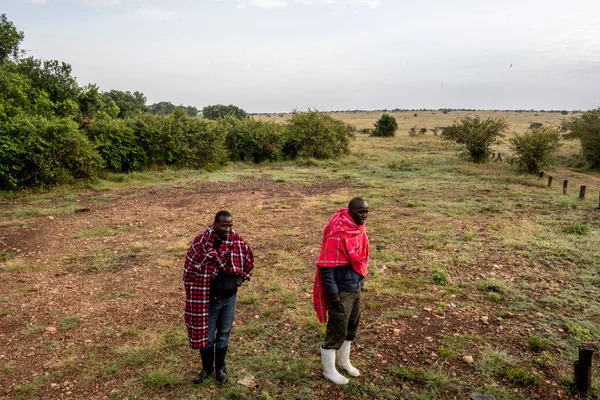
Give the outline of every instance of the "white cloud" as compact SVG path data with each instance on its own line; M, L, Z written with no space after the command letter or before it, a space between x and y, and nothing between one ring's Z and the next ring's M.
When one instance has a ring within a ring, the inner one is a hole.
M237 0L238 3L237 8L246 8L246 6L251 6L270 9L275 8L283 8L293 4L312 5L318 3L324 3L324 4L340 6L344 8L348 6L359 7L363 6L372 9L377 9L381 4L381 0Z
M20 0L21 3L38 4L44 4L48 3L48 0Z
M159 21L167 21L172 19L178 15L176 12L169 10L153 8L138 8L131 11L135 14L135 15L149 19Z
M112 6L119 5L123 4L121 0L73 0L74 3L81 4L94 7L107 7Z

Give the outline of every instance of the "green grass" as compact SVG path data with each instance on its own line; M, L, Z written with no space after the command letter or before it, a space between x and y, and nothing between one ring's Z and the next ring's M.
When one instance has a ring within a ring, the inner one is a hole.
M137 226L131 225L120 225L115 227L107 227L93 228L81 230L71 236L72 239L86 238L97 237L104 237L115 236L122 232L130 231L138 227Z
M43 269L42 265L25 262L17 261L9 261L4 264L0 266L0 271L5 272L22 273L35 272Z
M57 321L57 327L62 330L65 330L72 329L79 325L82 319L78 316L70 316L61 318Z
M529 386L535 384L537 380L536 376L532 373L522 368L510 368L505 372L505 376L508 381L514 384L524 386Z
M162 367L150 371L145 374L143 380L145 385L154 388L160 388L158 389L168 388L172 387L180 383L182 379L172 368L166 367Z

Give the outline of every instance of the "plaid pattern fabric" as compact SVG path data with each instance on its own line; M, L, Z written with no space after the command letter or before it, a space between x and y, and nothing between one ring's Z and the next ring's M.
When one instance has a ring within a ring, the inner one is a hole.
M208 318L210 298L210 281L222 270L230 274L242 276L244 280L249 281L254 267L253 253L248 245L239 235L232 231L226 241L222 241L219 246L215 248L215 240L217 236L211 225L206 231L195 238L187 253L184 268L183 282L186 290L185 322L188 330L188 337L191 349L199 349L208 346Z
M314 280L313 293L313 302L318 318L321 323L327 323L327 312L328 306L327 299L327 295L323 286L321 274L319 267L337 267L351 264L353 269L363 277L367 274L369 254L369 244L368 237L366 233L365 225L357 226L348 212L348 208L344 208L337 211L324 229L321 251L316 263L317 267Z

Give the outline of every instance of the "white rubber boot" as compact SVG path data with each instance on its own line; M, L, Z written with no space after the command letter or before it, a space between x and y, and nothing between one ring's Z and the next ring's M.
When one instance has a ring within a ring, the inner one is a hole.
M338 385L344 385L349 382L347 378L340 374L336 369L335 365L336 349L325 349L321 348L321 355L323 370L323 374L325 378Z
M338 365L343 369L350 375L354 377L360 376L359 370L352 366L350 362L350 355L351 341L346 340L341 347L337 352L338 360Z

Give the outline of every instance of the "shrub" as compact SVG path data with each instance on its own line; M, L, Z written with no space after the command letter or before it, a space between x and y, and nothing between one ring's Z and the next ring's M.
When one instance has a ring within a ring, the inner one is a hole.
M398 129L398 125L396 119L392 116L388 114L383 114L380 119L375 122L373 131L371 136L382 137L390 137L394 136L397 129Z
M441 267L437 267L433 269L432 274L432 278L433 282L440 285L444 285L448 284L449 278L449 274L447 270L443 266Z
M565 137L571 139L579 139L581 143L581 153L593 169L600 169L600 108L585 112L580 116L564 122L563 127L572 131Z
M340 120L314 110L310 111L295 113L289 121L287 127L287 131L282 151L284 155L293 159L299 157L320 159L335 158L341 155L349 153L349 140L354 136L355 128L351 125L347 124Z
M4 122L0 122L0 189L13 189L31 187L49 186L73 181L74 179L95 177L102 167L102 160L84 134L77 129L77 124L67 119L49 119L29 116L14 118Z
M428 129L425 127L424 127L420 129L419 132L419 133L424 135L424 133L425 135Z
M413 127L409 129L409 132L408 130L410 136L416 136L417 134L417 129L416 125L414 126Z
M178 109L171 115L154 115L144 114L135 119L128 121L146 154L148 158L148 165L171 165L179 167L204 168L212 168L223 165L227 162L227 150L225 146L225 128L215 122L204 119L189 117L184 110Z
M239 119L243 119L247 117L246 111L234 105L224 105L219 104L206 106L201 110L203 117L212 120L216 120L227 116L231 116Z
M105 162L106 169L113 172L127 172L140 170L146 166L147 162L147 156L137 139L132 128L123 120L107 117L94 119L91 123L85 126L85 131L88 137L92 142Z
M533 123L530 123L530 129L539 128L540 128L544 125L541 123L535 122L531 122Z
M283 125L272 122L257 121L252 118L241 120L231 116L228 116L220 121L224 128L226 133L226 143L229 153L230 160L235 161L251 161L257 163L265 161L273 161L281 159L281 152L285 129Z
M478 116L466 116L459 119L451 126L443 128L442 134L442 138L449 141L453 141L457 143L465 146L466 155L474 162L484 162L489 158L490 152L490 147L496 142L499 137L502 137L501 131L508 127L505 119L499 118L492 118L482 119Z
M533 128L521 135L515 135L510 141L516 154L516 160L521 169L529 173L538 174L541 169L554 164L556 152L561 145L562 138L560 132L556 129L552 127L542 127L538 128Z

